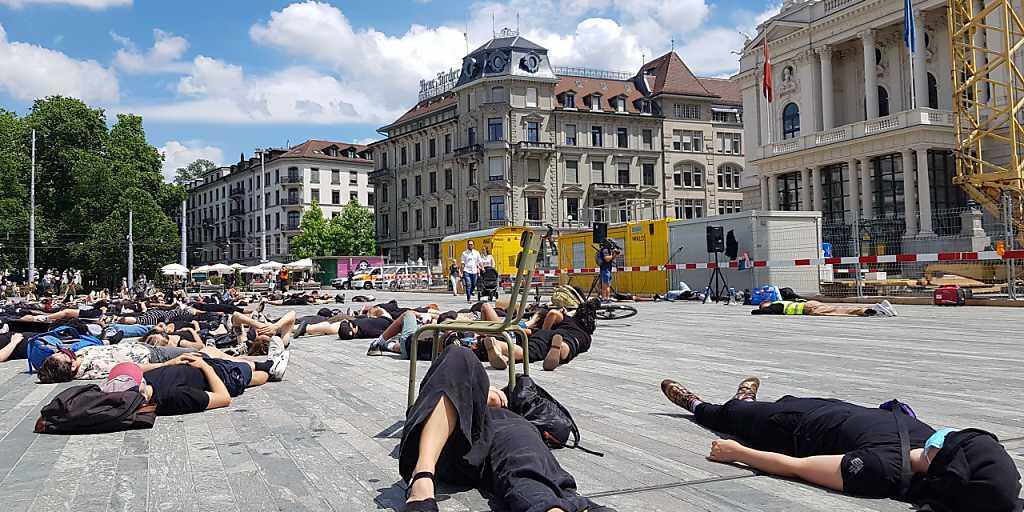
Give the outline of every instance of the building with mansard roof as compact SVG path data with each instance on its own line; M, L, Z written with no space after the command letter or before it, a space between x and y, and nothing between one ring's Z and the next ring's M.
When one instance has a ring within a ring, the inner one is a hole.
M691 218L740 210L739 177L743 167L742 106L737 90L727 80L696 78L674 52L648 63L637 74L553 66L545 48L507 31L465 56L460 68L421 83L420 102L396 120L378 130L387 137L371 145L376 168L370 176L376 192L377 236L381 252L393 259L438 261L441 239L448 235L508 225L551 226L561 229L584 228L597 221L618 222L632 219L665 217Z

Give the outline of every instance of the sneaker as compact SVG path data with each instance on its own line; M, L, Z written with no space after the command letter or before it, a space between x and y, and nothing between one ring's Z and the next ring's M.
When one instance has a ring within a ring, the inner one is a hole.
M883 300L882 302L873 306L872 309L876 311L879 315L887 317L894 317L898 316L897 312L892 305L888 300Z
M380 345L375 342L372 342L369 347L366 356L383 356L383 350Z
M262 313L264 310L266 305L266 301L265 300L261 300L258 305L255 311L258 313Z
M670 401L692 413L695 407L694 403L701 400L699 397L690 391L681 384L673 380L665 379L661 384L662 391Z
M759 391L760 381L757 377L748 377L739 384L737 391L733 398L737 400L750 401L756 401L757 392Z
M268 357L272 359L277 356L286 351L284 343L280 336L272 336L268 346Z
M269 372L269 380L275 382L283 380L290 355L290 350L285 350L271 358L273 364Z

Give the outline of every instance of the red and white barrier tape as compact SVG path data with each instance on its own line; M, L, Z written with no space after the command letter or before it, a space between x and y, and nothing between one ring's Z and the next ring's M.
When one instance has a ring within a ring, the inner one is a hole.
M995 251L909 254L852 257L749 261L744 268L771 268L828 265L849 265L864 264L871 265L885 263L946 262L1024 260L1024 250L1005 251L1002 255ZM680 263L674 264L620 267L613 268L614 272L642 272L676 270L704 270L717 268L715 263ZM568 268L534 273L533 277L551 277L565 274L598 273L598 268ZM739 269L740 260L717 264L717 267Z

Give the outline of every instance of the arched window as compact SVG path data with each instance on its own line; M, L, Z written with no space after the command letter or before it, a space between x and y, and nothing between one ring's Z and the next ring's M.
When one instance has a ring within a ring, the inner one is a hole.
M889 100L889 96L887 91L883 86L878 86L878 113L879 117L882 117L890 115Z
M783 139L796 138L800 133L800 118L799 107L794 103L790 103L783 109Z
M938 98L938 90L937 81L934 75L930 73L927 74L928 86L928 104L929 108L935 109L939 109Z

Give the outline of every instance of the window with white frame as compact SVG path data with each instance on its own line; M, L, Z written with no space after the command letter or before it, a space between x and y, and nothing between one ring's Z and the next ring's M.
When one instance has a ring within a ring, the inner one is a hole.
M526 90L526 107L530 107L532 108L537 107L537 89L534 87L527 87Z
M642 144L642 149L649 150L653 150L653 131L650 129L643 129L641 138Z
M570 146L577 146L577 129L575 124L565 124L565 145Z
M699 131L683 130L673 130L673 149L677 151L694 152L699 152L703 151L703 132Z
M704 217L704 200L698 199L683 199L683 206L684 209L683 214L685 219L695 219Z
M645 186L655 186L655 163L641 163L642 173L642 184Z
M719 167L717 179L719 189L735 190L740 188L740 175L741 171L740 167L734 164L725 164Z
M741 134L737 133L717 133L717 151L721 153L732 154L741 154Z
M625 98L620 96L615 99L616 105L616 111L621 113L626 111L626 100Z
M500 181L505 179L504 162L505 164L504 157L490 157L488 160L488 181Z
M596 111L601 111L601 94L592 94L590 97L591 105L591 110Z
M591 164L591 183L604 183L604 166L605 162L601 161L592 161Z
M718 211L719 215L723 215L727 214L738 213L742 210L742 200L718 200Z
M575 94L571 93L566 93L563 98L563 107L569 109L576 109L575 98Z
M696 120L700 120L700 105L689 103L675 103L673 106L673 117L680 119Z
M579 183L579 168L578 170L579 162L576 160L565 160L565 183L572 183L574 184Z
M694 162L683 162L676 165L673 174L673 183L676 188L699 188L703 187L703 166Z

